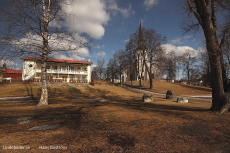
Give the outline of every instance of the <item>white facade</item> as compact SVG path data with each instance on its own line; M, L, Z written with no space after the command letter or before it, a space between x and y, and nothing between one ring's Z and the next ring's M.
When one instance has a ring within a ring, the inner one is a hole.
M67 60L52 59L48 59L46 63L47 79L52 82L76 82L87 83L91 82L91 66L92 62L77 61ZM40 59L41 58L23 58L24 60L23 65L22 80L33 80L37 82L39 82L41 78L41 69L42 63Z

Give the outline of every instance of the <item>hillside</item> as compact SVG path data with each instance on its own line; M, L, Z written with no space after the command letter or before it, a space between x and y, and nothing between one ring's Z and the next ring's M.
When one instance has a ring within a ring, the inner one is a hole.
M161 93L165 94L167 90L172 90L174 93L174 95L210 95L211 93L211 88L194 86L189 85L185 85L174 83L163 81L154 81L153 84L154 88L152 90L148 89L148 83L146 82L143 83L144 85L143 89L154 92ZM19 83L15 84L11 83L13 84L0 84L0 88L1 92L0 93L0 97L22 96L26 96L30 94L31 94L31 89L32 91L34 96L39 96L40 92L40 86L38 86L31 84L27 84ZM138 87L138 82L136 81L134 82L133 83L133 87ZM123 84L130 85L130 82L126 82ZM62 88L63 90L68 87L59 87L57 88ZM103 83L107 84L104 82L103 82ZM52 88L54 87L49 87Z
M175 96L176 95L210 95L212 90L211 88L196 86L189 85L185 85L177 83L175 83L164 81L154 81L153 84L153 89L149 89L148 90L149 86L148 82L143 82L143 89L154 92L161 93L165 94L167 90L172 90ZM137 81L133 81L133 87L138 87L138 83ZM130 82L123 83L130 86Z

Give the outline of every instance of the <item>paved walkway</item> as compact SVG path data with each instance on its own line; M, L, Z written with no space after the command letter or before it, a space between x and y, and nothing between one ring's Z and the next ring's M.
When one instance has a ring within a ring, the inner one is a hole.
M210 95L195 95L197 96L191 95L182 95L180 96L174 96L175 98L182 97L188 98L188 99L201 101L212 102L212 96ZM142 93L146 93L154 95L157 95L165 97L167 95L165 94L157 93L144 90L135 88L129 87L125 85L122 85L122 87L133 91Z

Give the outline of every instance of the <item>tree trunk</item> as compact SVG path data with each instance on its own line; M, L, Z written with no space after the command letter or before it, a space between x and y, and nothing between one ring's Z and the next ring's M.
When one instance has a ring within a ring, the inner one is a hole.
M152 78L153 80L152 75L152 66L150 64L150 66L149 70L150 68L149 73L149 89L153 89L153 83Z
M48 91L47 86L46 71L46 63L45 61L42 65L42 70L41 68L42 74L42 88L40 100L38 104L36 105L40 106L44 106L48 105Z
M120 74L120 85L122 88L122 74Z
M133 75L132 72L132 65L130 63L130 76L131 86L132 84Z
M205 29L204 32L206 40L207 48L209 56L211 71L211 75L212 95L212 105L210 109L212 111L216 111L222 113L228 111L230 104L229 90L225 90L225 86L227 86L226 81L227 77L226 76L225 70L223 66L223 56L222 51L219 44L218 43L218 39L215 33L215 30L207 24L204 28Z
M152 78L148 78L150 79L149 82L150 84L149 89L153 89L153 83Z
M46 70L46 62L48 54L48 26L49 22L50 4L50 0L48 2L47 6L45 6L45 4L44 0L42 0L42 4L43 18L43 28L44 26L43 35L43 40L42 57L42 66L41 70L42 76L42 88L40 100L38 104L36 105L40 106L44 106L48 105L48 91L47 87Z
M208 53L210 63L211 73L212 96L212 105L210 109L212 111L216 111L222 113L227 112L230 106L230 92L229 85L226 74L226 71L224 67L223 55L221 47L225 36L221 39L221 43L219 43L217 33L217 27L216 10L217 12L216 5L216 1L194 0L192 6L192 2L189 0L187 0L188 5L191 11L193 12L199 23L202 27L203 31L206 41L206 45ZM196 8L193 7L195 6Z

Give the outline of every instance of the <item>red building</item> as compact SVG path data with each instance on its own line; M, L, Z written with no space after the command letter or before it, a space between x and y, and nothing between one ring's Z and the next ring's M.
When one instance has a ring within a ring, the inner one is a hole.
M22 70L18 70L4 69L0 69L3 73L2 77L5 78L17 79L21 79L22 77Z

